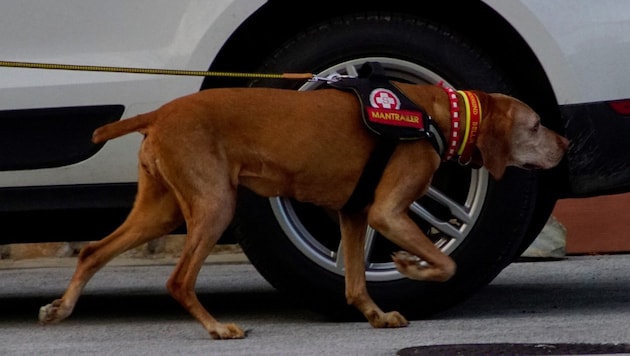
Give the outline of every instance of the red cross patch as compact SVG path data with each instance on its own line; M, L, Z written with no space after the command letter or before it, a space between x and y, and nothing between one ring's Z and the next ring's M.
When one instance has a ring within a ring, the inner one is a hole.
M371 106L374 108L386 109L391 110L395 110L400 108L400 101L396 95L392 91L382 88L377 88L371 92L369 97Z

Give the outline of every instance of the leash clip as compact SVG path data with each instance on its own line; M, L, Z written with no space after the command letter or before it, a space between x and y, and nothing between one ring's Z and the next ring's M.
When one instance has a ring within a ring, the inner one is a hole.
M310 79L307 81L311 82L324 81L328 83L328 84L333 83L335 83L343 79L357 78L355 77L357 76L348 75L344 75L336 73L332 74L324 77L315 75Z
M459 164L459 165L464 167L469 166L472 162L472 156L468 158L468 160L464 162L462 162L461 157L460 155L457 160L457 161Z

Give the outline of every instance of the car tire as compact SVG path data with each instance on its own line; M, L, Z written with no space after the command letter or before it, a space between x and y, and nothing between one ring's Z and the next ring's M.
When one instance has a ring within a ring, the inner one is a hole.
M444 283L414 281L402 277L395 269L390 257L391 253L399 249L373 230L366 231L369 243L366 273L370 294L382 308L399 310L410 318L425 317L459 303L490 282L513 258L527 231L537 195L538 178L535 172L509 168L501 181L494 181L484 169L475 170L452 162L445 162L435 175L430 194L414 203L410 210L414 219L442 250L453 258L458 266L456 276ZM509 92L512 86L501 71L472 42L442 26L409 16L393 14L358 14L322 23L294 37L268 59L259 69L263 72L311 72L325 77L331 74L351 74L365 61L380 61L391 79L421 83L436 83L440 81L460 89L472 88L495 92ZM335 213L307 204L284 198L264 198L244 189L240 193L234 227L236 236L246 255L261 275L275 287L315 310L335 318L359 315L345 303L343 268L337 253L340 239ZM322 83L266 79L252 82L252 86L265 86L310 90L317 89Z

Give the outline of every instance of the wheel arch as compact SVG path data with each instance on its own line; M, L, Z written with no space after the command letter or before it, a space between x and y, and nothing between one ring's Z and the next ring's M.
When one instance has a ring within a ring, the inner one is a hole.
M292 36L330 18L359 12L368 13L380 13L395 12L425 19L429 22L447 26L481 47L513 80L518 92L510 94L519 98L527 103L540 113L546 125L560 132L563 132L556 98L548 77L534 53L522 37L503 17L481 1L468 1L457 5L459 9L455 14L452 8L453 4L446 2L426 2L398 0L382 1L351 1L313 0L296 2L289 0L270 0L244 21L223 46L210 66L210 70L255 71L259 63ZM207 78L203 83L202 88L242 85L247 80L214 78ZM286 14L282 17L277 15Z

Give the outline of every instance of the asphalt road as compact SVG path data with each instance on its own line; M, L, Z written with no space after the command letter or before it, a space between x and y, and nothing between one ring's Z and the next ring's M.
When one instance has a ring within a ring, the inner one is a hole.
M268 285L248 263L208 264L203 269L198 283L200 299L219 320L236 322L250 332L245 340L218 341L209 339L205 331L166 294L164 283L173 266L167 265L145 266L109 266L97 274L88 286L73 315L61 324L43 327L36 322L38 307L61 295L73 270L72 265L8 268L8 264L0 264L0 355L219 355L394 355L401 349L425 345L484 343L573 343L614 344L630 342L630 255L570 257L562 261L513 263L493 283L466 302L429 320L413 320L408 328L376 330L364 322L335 322L293 304Z

